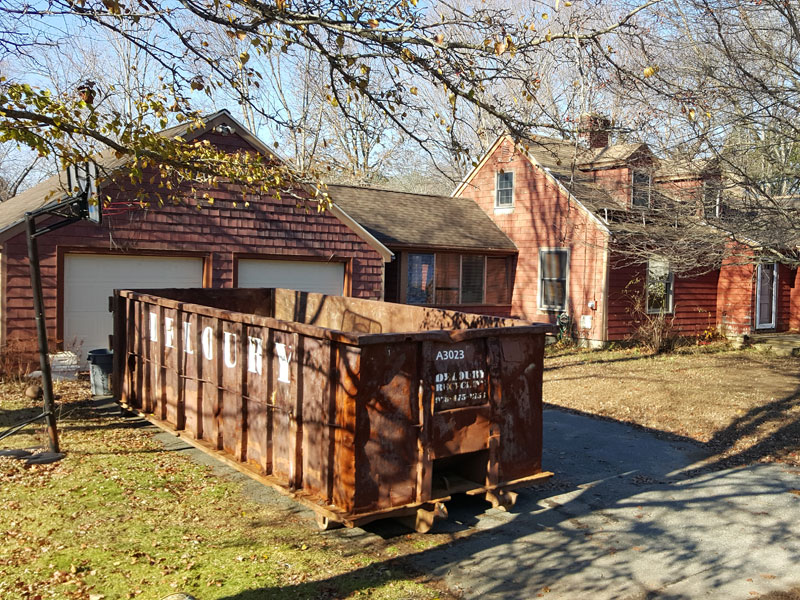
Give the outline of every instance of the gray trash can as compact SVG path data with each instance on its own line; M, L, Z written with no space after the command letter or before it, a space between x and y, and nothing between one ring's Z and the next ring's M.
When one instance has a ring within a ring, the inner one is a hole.
M109 395L112 393L111 382L111 376L113 365L113 351L106 349L95 349L88 352L88 361L90 364L90 375L91 391L94 396Z

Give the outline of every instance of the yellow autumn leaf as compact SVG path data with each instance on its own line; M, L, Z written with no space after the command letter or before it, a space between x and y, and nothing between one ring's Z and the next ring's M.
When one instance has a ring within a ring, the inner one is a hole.
M654 66L647 66L643 71L644 77L647 78L651 77L657 73L658 71L658 67Z

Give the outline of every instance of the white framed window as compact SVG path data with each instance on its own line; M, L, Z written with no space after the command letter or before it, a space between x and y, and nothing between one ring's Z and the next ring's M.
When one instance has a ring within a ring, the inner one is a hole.
M513 193L514 181L514 175L513 171L498 171L496 175L496 185L495 208L510 208L514 206L514 197Z
M631 198L631 203L633 207L640 208L650 208L652 176L649 171L634 169L632 173Z
M539 250L539 280L538 305L541 310L554 311L564 311L567 306L567 291L569 264L569 249L563 248L557 248L551 249L545 248Z
M662 258L654 257L648 260L647 269L647 280L646 284L647 304L647 312L650 314L667 313L672 313L674 306L674 276L670 268L669 262Z

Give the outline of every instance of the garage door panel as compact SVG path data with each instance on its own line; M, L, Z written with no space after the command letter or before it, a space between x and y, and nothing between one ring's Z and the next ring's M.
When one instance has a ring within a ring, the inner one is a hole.
M115 289L202 287L203 275L203 259L190 257L124 256L79 254L69 255L65 255L63 283L64 295L63 315L64 319L64 346L80 352L83 358L89 350L108 347L108 336L113 332L113 316L108 311L108 298Z
M240 259L238 263L238 288L253 288L272 287L283 288L334 295L343 295L344 283L345 264L340 262L297 261L282 260Z

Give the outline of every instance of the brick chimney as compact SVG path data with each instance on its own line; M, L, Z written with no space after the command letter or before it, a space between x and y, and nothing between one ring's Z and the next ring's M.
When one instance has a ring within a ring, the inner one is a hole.
M581 113L578 132L581 139L592 149L605 147L609 145L609 131L611 124L610 118L598 113Z

